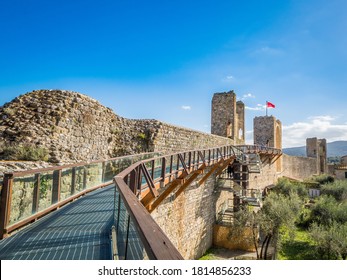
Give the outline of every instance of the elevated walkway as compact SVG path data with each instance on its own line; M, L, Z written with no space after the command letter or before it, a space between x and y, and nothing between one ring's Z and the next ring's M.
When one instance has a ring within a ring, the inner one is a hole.
M163 156L153 153L120 158L97 162L5 174L1 195L0 228L2 240L0 242L0 259L111 259L115 257L112 247L117 247L117 259L183 259L180 254L149 213L170 196L177 197L196 180L199 187L212 175L220 176L230 163L237 162L248 164L243 150L232 146L185 152ZM111 227L115 228L116 241L111 245ZM257 156L247 161L249 165L258 165ZM253 173L258 171L257 167L252 168ZM244 190L241 185L241 196Z

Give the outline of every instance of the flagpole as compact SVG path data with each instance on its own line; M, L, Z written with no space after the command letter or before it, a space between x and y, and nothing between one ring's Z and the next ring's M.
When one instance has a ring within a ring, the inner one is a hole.
M267 103L268 105L268 101L266 101L266 116L268 116L268 108Z

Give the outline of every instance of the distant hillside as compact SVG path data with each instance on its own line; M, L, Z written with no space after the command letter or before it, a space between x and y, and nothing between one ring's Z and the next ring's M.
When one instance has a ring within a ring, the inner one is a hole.
M347 141L336 141L327 144L327 149L328 157L339 157L347 155ZM306 156L306 147L304 146L302 147L296 147L283 149L283 152L288 155L295 156Z

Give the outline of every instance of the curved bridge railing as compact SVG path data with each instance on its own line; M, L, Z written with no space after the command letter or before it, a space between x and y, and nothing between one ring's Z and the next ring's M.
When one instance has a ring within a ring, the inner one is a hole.
M182 257L175 247L154 220L150 214L162 201L170 195L178 196L200 175L207 166L212 166L209 171L202 175L198 182L200 186L213 172L221 173L229 163L236 159L242 159L242 151L236 147L232 146L224 146L216 148L184 152L172 154L141 161L132 165L114 177L116 190L115 195L115 222L114 226L116 230L119 259L182 259ZM163 187L167 185L165 189Z
M248 154L255 153L259 154L276 155L280 155L282 154L282 150L280 149L270 147L261 145L237 145L239 146L235 146L239 149L244 153Z
M8 173L4 175L1 191L0 218L0 239L4 238L10 233L36 220L87 193L100 188L113 184L113 179L114 175L120 172L135 162L145 159L160 155L160 153L145 153L136 155L114 158L102 161L95 161L88 163L83 163L40 169Z

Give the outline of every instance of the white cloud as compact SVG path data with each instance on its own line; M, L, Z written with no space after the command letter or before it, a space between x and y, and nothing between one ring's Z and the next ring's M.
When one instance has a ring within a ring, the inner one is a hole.
M256 96L251 94L252 93L248 93L248 94L243 95L242 100L244 100L250 98L256 98Z
M307 138L317 137L318 138L325 138L329 142L341 140L347 140L347 124L336 124L332 122L337 120L331 116L315 116L308 118L308 121L304 122L298 122L287 126L283 126L283 147L304 146Z
M183 105L182 104L181 109L186 110L191 110L191 106L187 105Z
M226 82L229 83L234 81L235 79L235 77L231 75L229 75L225 77L222 79L222 82Z
M246 106L245 107L246 110L255 111L265 111L266 107L265 105L261 104L257 104L256 107L252 107Z

